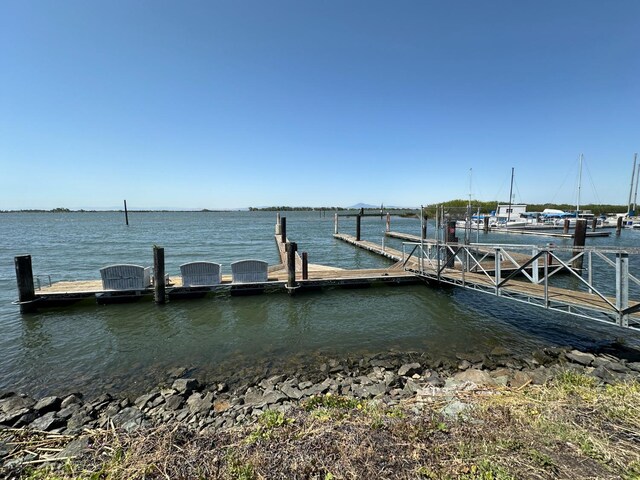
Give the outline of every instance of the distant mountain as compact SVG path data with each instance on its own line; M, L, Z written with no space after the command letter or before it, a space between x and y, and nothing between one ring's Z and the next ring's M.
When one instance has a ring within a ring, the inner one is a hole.
M352 206L347 207L347 208L352 209L362 209L360 208L369 209L380 208L380 205L374 205L362 203L359 203Z

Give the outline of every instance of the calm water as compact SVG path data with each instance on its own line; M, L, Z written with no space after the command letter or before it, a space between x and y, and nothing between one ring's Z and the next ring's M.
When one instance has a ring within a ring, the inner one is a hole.
M583 348L621 340L634 349L640 344L639 334L466 291L415 286L328 291L298 295L275 294L250 297L225 297L177 302L161 307L150 302L105 306L89 305L22 316L11 302L17 298L13 258L17 254L32 254L34 274L51 274L54 280L99 279L99 267L115 263L152 264L152 245L164 246L168 273L177 275L181 262L207 260L223 263L223 273L228 273L230 262L248 257L278 263L274 238L275 214L266 212L131 213L128 228L119 213L0 214L0 390L17 390L39 395L77 390L94 393L103 389L137 393L166 379L167 369L184 366L203 379L214 380L247 365L263 365L268 369L296 363L308 363L324 356L357 355L390 351L425 351L435 356L451 356L460 351L487 352L500 344L518 352L529 352L537 346L568 345ZM309 253L310 262L349 268L383 267L390 262L332 239L333 214L286 212L288 237ZM495 234L480 235L480 241L545 244L550 241L560 245L567 240ZM588 239L588 245L640 245L640 232L625 231L620 238ZM384 234L385 221L370 217L363 219L363 238L380 242ZM417 220L392 217L392 230L418 234L420 226ZM355 219L341 219L340 231L353 232ZM401 249L401 241L386 240L388 245Z

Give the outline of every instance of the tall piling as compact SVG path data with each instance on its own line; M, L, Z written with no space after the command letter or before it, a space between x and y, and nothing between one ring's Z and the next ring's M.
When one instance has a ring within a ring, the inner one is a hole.
M485 215L483 218L483 229L484 233L488 233L489 231L489 217Z
M129 225L128 212L126 198L124 201L124 208L125 218L125 222L127 226Z
M563 234L568 234L569 230L570 223L569 219L564 219L563 228Z
M338 226L339 228L338 221L338 213L335 213L334 216L334 234L338 235Z
M15 256L14 258L15 268L21 313L28 313L36 310L35 306L31 303L24 303L27 302L33 302L35 299L35 290L33 278L32 264L31 255Z
M573 247L575 247L573 251L573 257L584 251L585 242L586 238L587 222L583 219L577 219L576 222ZM573 261L572 267L578 270L582 270L583 266L584 255L581 255Z
M305 250L305 252L302 252L301 256L302 260L302 279L307 281L308 277L308 254Z
M391 225L390 227L391 221L391 217L389 212L387 212L386 217L386 232L390 232L391 230Z
M153 245L154 269L154 301L158 304L165 304L166 302L165 270L165 265L164 248Z
M280 228L281 242L286 244L287 240L286 223L286 217L281 217L280 224Z
M275 231L275 235L280 235L281 231L281 217L280 212L277 212L276 219Z
M621 233L623 218L621 216L617 218L616 229L616 235L618 235L618 237Z
M290 294L296 286L296 259L297 243L293 242L286 242L285 246L287 255L287 271L288 275L287 284L287 289L289 290Z
M597 227L597 217L594 217L592 220L592 224L591 226L592 232L595 232Z
M358 214L356 217L356 241L360 241L361 239L361 214Z
M426 219L425 217L421 226L421 239L424 240L427 238L427 224Z

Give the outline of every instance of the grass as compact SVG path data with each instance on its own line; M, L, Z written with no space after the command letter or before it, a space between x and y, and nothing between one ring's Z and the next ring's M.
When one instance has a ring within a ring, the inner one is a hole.
M128 434L114 430L90 432L92 448L83 456L61 464L46 466L32 465L21 470L0 472L0 476L20 475L31 480L185 478L253 480L272 478L355 479L360 478L495 480L565 478L640 480L640 385L636 382L605 386L597 385L592 378L566 371L548 385L496 390L492 396L460 392L457 399L474 406L464 418L451 419L441 415L442 402L419 404L415 400L389 408L381 404L332 395L314 397L287 413L267 410L254 424L223 431L199 435L180 427L164 425L153 430ZM20 439L22 449L43 442L44 437L23 435Z

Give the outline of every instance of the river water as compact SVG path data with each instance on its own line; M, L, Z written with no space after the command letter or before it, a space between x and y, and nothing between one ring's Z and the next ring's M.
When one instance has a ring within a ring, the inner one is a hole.
M631 349L640 348L640 334L461 289L433 288L421 285L350 290L335 289L297 295L269 294L247 297L221 296L157 306L151 302L123 305L84 305L24 315L11 302L17 298L13 256L31 253L35 275L51 274L53 281L98 279L101 266L117 263L152 264L152 245L164 246L168 274L177 274L181 263L200 260L223 263L223 273L230 273L230 262L253 257L274 264L279 261L274 239L275 212L155 212L130 214L130 226L125 226L121 212L88 213L16 213L0 214L0 391L12 390L37 395L74 391L140 393L166 379L169 368L182 367L203 380L212 381L248 365L264 365L266 369L333 356L355 356L387 352L420 351L436 357L453 357L461 351L487 353L499 345L521 354L538 347L560 345L586 349L620 342ZM307 251L311 262L346 268L385 267L390 262L333 239L333 213L322 217L319 212L286 212L288 238L297 242L299 251ZM568 240L498 234L480 234L480 242L562 243ZM626 231L619 237L588 239L588 245L640 246L640 232ZM363 218L363 238L381 243L386 221L376 217ZM392 217L392 230L420 234L418 220ZM341 217L340 231L354 233L356 220ZM387 240L385 244L401 250L401 240Z

